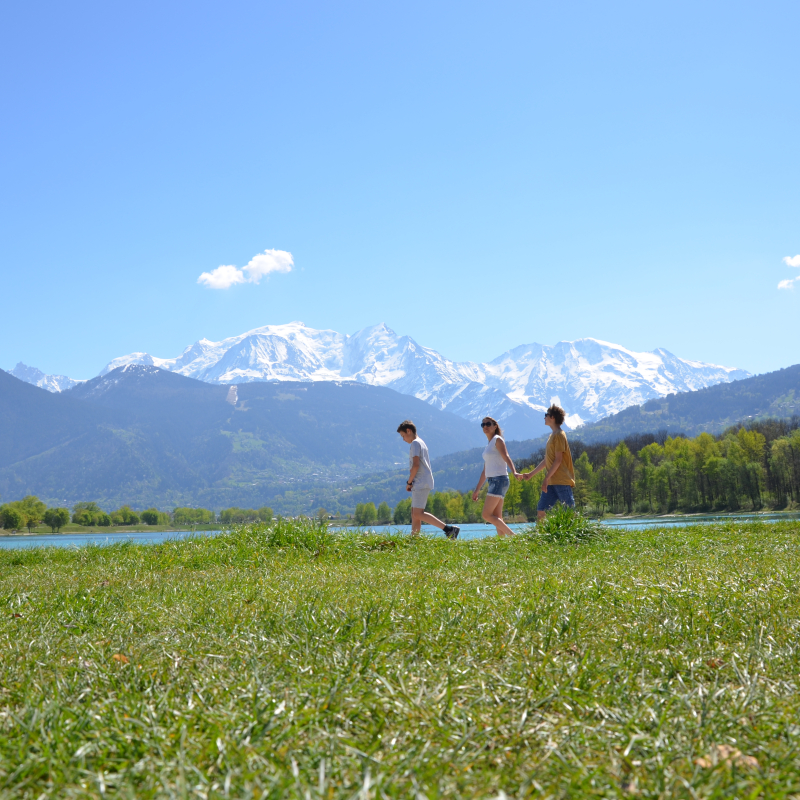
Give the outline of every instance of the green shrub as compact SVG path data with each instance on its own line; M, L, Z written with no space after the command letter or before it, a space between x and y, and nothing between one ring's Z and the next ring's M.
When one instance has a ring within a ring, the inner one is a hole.
M524 534L545 542L568 544L586 542L606 538L609 531L600 523L586 517L578 511L558 502L547 514L541 522L525 530Z
M244 540L259 547L300 549L318 553L330 545L334 538L325 522L304 517L297 520L279 518L271 523L256 523L239 526L224 536L231 540Z

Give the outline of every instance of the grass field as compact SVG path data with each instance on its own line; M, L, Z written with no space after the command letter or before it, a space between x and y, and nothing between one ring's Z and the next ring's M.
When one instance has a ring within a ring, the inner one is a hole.
M800 797L800 645L800 523L739 524L616 534L609 540L574 546L525 539L461 542L331 534L284 522L206 539L150 546L116 545L103 548L0 551L0 798L89 797L295 797L312 798L451 797Z

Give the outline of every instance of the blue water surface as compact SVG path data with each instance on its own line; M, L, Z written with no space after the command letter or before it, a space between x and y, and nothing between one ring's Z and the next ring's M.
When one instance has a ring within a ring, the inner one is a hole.
M60 547L79 547L89 545L105 545L123 542L142 544L154 544L194 537L214 536L220 534L222 530L202 531L178 531L79 533L26 535L22 534L0 535L0 549L16 549L51 546ZM743 513L737 514L676 516L670 515L655 517L623 518L609 518L601 522L609 528L621 530L641 530L655 527L666 528L684 527L689 525L708 524L726 521L741 522L761 521L800 520L800 512L767 514ZM460 524L460 540L481 539L495 535L495 527L482 523ZM368 528L377 533L393 533L410 534L410 525L391 525ZM422 534L433 536L444 536L439 530L431 526L423 525ZM510 528L516 532L527 528L530 524L510 524ZM364 529L343 527L331 529L335 532L339 531Z

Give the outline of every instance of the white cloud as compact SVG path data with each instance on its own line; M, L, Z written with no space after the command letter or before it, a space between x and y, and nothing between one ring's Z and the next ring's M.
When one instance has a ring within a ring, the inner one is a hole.
M286 251L271 249L264 252L253 257L243 270L248 276L248 282L259 284L260 279L272 272L287 273L291 271L294 265L292 254Z
M222 265L210 272L203 272L196 281L212 289L226 289L235 284L242 283L251 283L258 284L262 278L268 276L271 272L286 273L292 271L294 264L292 253L286 251L269 249L255 256L241 270L233 265Z
M800 281L800 278L795 278L793 279L788 279L781 281L778 285L778 289L785 289L783 290L793 289L796 282Z
M783 260L786 265L792 267L796 267L800 268L800 254L793 257L784 257Z
M202 273L197 280L198 284L203 284L212 289L225 289L236 283L242 283L246 281L243 272L239 269L232 265L222 265L212 271Z

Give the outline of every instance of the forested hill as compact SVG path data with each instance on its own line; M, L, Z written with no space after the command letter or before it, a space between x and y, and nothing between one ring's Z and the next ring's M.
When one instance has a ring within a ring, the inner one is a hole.
M787 419L800 414L800 364L777 371L688 393L672 394L660 399L651 400L642 406L632 406L595 423L583 426L568 433L576 454L587 446L600 443L613 443L645 433L644 444L680 434L694 436L702 432L717 434L739 423L768 418ZM437 487L463 491L476 483L481 467L481 447L437 457L432 460ZM549 432L542 421L543 436L539 438L507 442L510 454L517 462L528 463L532 457L539 457L546 443ZM383 491L379 498L390 497L386 487L396 484L396 477L388 474L371 476L363 480L363 485Z
M269 505L275 494L293 490L299 483L314 482L329 487L354 476L407 464L408 449L395 430L400 421L409 417L422 426L433 452L461 451L481 436L473 423L387 388L349 382L265 382L231 386L215 386L149 366L129 365L55 395L0 371L0 495L4 502L35 494L53 506L70 506L79 501L95 501L111 509L127 503L139 508L197 505L218 509L233 506L258 507ZM332 511L349 504L349 496L337 486ZM284 513L297 513L305 508L277 508Z
M649 401L641 406L632 406L606 418L576 430L573 435L586 443L617 440L632 434L665 431L672 435L679 433L691 436L704 432L716 434L739 422L764 418L788 418L800 413L800 364L727 384L720 384L696 391L670 395Z

